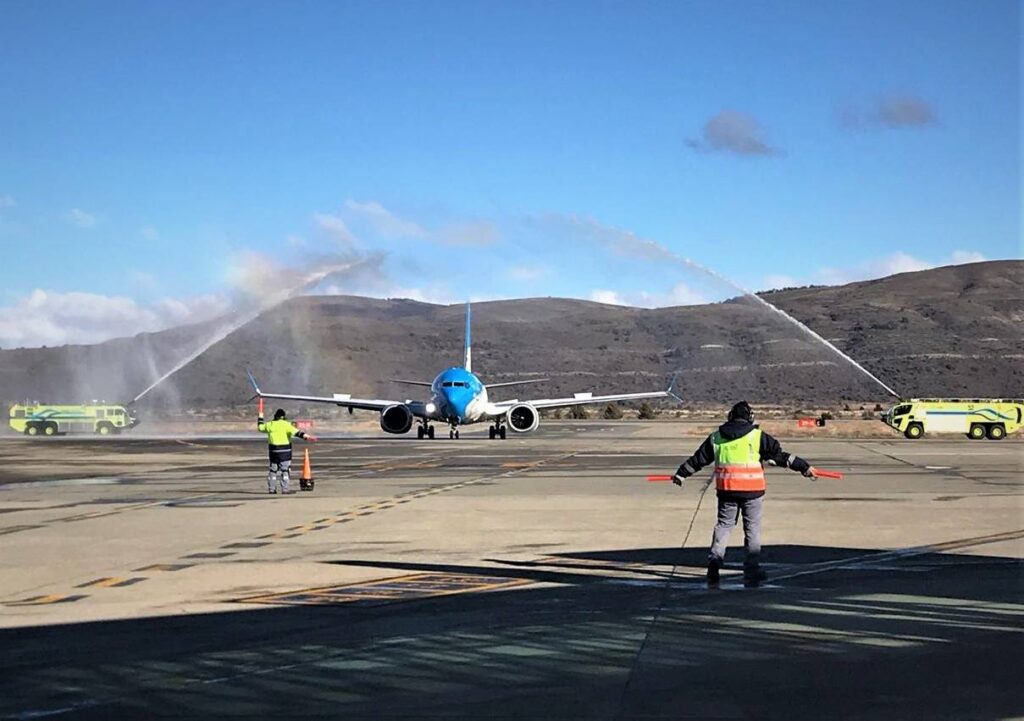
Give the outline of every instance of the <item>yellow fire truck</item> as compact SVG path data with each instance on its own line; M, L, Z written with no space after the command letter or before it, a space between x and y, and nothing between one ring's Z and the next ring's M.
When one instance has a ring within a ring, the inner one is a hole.
M928 433L961 433L973 440L984 439L999 440L1021 428L1024 414L1024 399L953 399L927 398L904 400L884 413L882 417L883 422L901 432L909 439L917 439Z
M14 431L31 436L51 436L67 433L92 433L102 435L117 433L136 425L138 421L125 406L106 404L60 405L29 403L16 404L10 408L9 419L10 426Z

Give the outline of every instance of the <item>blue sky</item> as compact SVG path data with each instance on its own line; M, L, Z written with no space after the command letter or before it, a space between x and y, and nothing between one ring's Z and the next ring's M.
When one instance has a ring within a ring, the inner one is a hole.
M0 237L7 271L0 297L0 347L92 340L203 318L274 279L277 266L299 267L326 257L387 253L372 271L324 285L330 291L412 296L432 300L557 294L655 306L717 297L698 274L622 256L615 240L647 239L723 272L746 288L843 281L955 262L1020 256L1020 11L1018 2L402 2L0 2Z

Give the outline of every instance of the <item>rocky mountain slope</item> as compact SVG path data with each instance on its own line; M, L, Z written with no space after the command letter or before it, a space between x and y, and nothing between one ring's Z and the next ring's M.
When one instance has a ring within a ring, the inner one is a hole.
M484 382L547 377L549 382L510 391L541 398L588 390L623 391L662 389L675 374L679 391L687 400L723 402L739 397L774 403L876 401L886 403L889 394L808 335L748 298L700 306L638 309L554 297L479 303L474 306L474 363ZM834 287L814 287L771 292L762 296L847 352L903 396L1024 396L1024 261L995 261L934 269ZM321 394L343 391L366 397L403 398L418 390L388 382L391 377L430 381L440 369L460 362L464 307L340 296L298 298L270 311L224 338L142 400L150 408L220 408L242 403L251 395L243 369L251 367L267 391ZM210 335L212 323L115 340L93 346L0 350L0 401L32 398L52 402L98 398L128 400Z

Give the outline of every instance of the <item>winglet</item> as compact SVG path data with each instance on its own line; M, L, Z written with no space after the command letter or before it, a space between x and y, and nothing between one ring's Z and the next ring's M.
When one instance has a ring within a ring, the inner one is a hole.
M257 397L261 397L262 393L253 374L246 368L246 373L255 392L254 398Z
M678 370L671 376L669 384L666 390L666 394L680 403L684 403L683 399L675 393L674 389L677 380L682 371Z

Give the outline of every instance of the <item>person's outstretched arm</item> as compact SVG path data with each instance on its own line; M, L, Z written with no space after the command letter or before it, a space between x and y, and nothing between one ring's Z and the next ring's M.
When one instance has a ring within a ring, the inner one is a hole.
M812 466L804 459L784 451L777 439L766 433L762 432L761 439L760 455L762 462L769 461L778 466L789 468L807 477L814 477Z
M711 436L708 436L695 453L681 464L677 470L673 478L674 484L682 486L683 480L699 472L700 470L714 461L714 448L711 440Z

